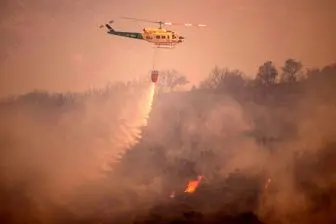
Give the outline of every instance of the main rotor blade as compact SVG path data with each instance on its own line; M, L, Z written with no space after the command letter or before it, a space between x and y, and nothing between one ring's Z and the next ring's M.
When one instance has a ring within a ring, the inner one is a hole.
M177 23L167 22L162 23L165 25L177 25L191 27L189 26L198 27L204 27L207 25L203 24L198 24L184 23Z
M154 23L162 23L164 22L156 21L149 20L143 19L134 18L128 17L121 17L122 19L126 19L140 21Z
M131 20L147 22L160 24L165 25L175 25L186 26L191 27L189 26L198 27L204 27L207 25L203 24L199 24L183 23L177 23L169 22L157 21L142 19L127 17L120 17L123 19L127 19Z

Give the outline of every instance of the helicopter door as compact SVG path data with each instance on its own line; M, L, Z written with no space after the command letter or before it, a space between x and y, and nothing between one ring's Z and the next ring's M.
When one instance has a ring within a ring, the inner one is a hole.
M162 41L160 42L164 42L162 43L166 42L166 36L164 35L161 36Z
M155 38L156 40L155 41L156 43L160 43L160 38L161 36L160 35L156 35Z

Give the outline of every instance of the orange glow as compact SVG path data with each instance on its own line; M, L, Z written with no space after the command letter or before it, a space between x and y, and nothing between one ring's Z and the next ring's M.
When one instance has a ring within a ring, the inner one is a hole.
M199 185L201 181L203 178L203 176L198 176L197 180L195 180L189 181L188 185L184 192L187 193L194 193Z

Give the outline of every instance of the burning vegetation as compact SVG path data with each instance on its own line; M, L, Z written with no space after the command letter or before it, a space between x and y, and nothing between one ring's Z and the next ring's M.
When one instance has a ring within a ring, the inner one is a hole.
M289 58L281 69L277 69L272 62L263 63L254 79L248 79L241 71L215 68L208 78L188 91L174 91L188 82L186 78L173 71L161 72L155 91L151 83L134 82L109 86L103 89L80 93L58 94L35 92L3 100L0 106L0 223L216 223L303 223L336 223L336 178L334 166L336 157L336 110L335 104L336 66L332 65L319 69L304 71L300 62Z

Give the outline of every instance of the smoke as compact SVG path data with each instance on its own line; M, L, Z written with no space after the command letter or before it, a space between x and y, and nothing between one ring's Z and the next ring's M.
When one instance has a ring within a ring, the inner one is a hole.
M6 184L6 189L23 189L37 204L35 213L40 215L39 220L52 220L56 223L89 221L98 222L155 221L160 217L164 220L190 216L190 210L202 215L194 215L205 222L218 219L234 223L234 217L244 217L250 221L252 213L265 223L330 223L334 217L336 180L333 165L335 158L335 105L310 93L310 88L304 88L295 96L288 94L284 104L278 103L277 98L283 97L283 92L278 95L273 92L274 101L261 103L252 98L236 99L234 93L226 94L198 90L186 92L164 93L157 96L153 105L154 87L141 84L118 84L101 91L75 95L61 100L57 96L42 98L37 105L31 101L37 96L27 96L3 107L1 119L1 146L3 155L2 183ZM198 175L206 176L194 194L186 196L183 192L189 180ZM41 209L50 206L48 199L58 205L48 212ZM174 200L168 197L172 191L177 192ZM271 181L266 190L265 185L269 176Z
M162 170L147 175L156 177L167 187L166 192L186 185L188 179L194 178L199 174L205 175L207 179L205 185L217 192L216 203L208 192L198 193L204 195L197 206L202 213L228 212L234 214L251 211L267 223L311 223L322 222L327 223L336 218L332 214L335 198L334 193L336 177L332 165L335 158L335 114L335 106L329 102L317 97L313 97L309 89L305 89L297 96L290 96L297 100L289 100L285 106L279 105L257 104L253 101L237 101L227 95L221 95L199 91L194 91L182 94L173 93L162 97L157 101L150 118L150 125L146 131L148 138L144 140L143 146L155 145L161 156L155 157L159 162L153 164L149 169ZM272 179L269 189L264 189L268 176ZM253 194L256 190L258 199L251 199L249 194ZM236 182L229 182L235 176L243 179ZM218 194L218 188L224 191ZM230 184L230 189L224 189Z
M213 94L202 94L193 93L186 97L182 98L178 95L172 96L162 100L163 104L158 106L153 112L151 120L154 124L150 128L152 138L151 141L165 146L167 149L168 156L177 157L183 157L191 159L203 150L210 149L218 156L217 159L221 168L222 175L226 175L237 169L242 169L251 170L251 161L255 161L255 155L258 156L259 163L263 164L264 156L260 154L265 154L253 139L247 137L243 134L250 131L253 127L242 106L230 97L217 96ZM202 173L213 172L211 168L204 168L197 171ZM163 111L172 110L168 119L175 122L167 122L167 117ZM173 128L174 124L179 126L178 132ZM160 132L154 131L163 126Z
M101 182L106 172L110 172L114 165L125 153L128 149L136 144L141 136L141 127L146 124L154 95L154 85L145 83L131 83L125 84L119 83L100 90L95 90L81 94L62 94L32 93L19 97L15 100L3 104L1 108L0 126L1 154L1 184L4 189L21 189L25 195L38 204L38 214L47 215L42 209L49 209L48 202L64 206L69 202L79 188L88 184ZM43 221L47 217L39 217Z
M336 121L334 105L320 99L316 100L303 95L298 104L282 116L289 117L295 115L295 122L297 129L295 137L280 142L275 145L275 150L272 154L267 165L269 172L273 177L273 190L265 195L264 201L260 206L259 215L272 223L286 223L290 222L301 223L317 223L315 222L331 223L336 217L332 214L335 198L334 190L336 186L336 178L334 169L332 168L335 157L335 129Z

